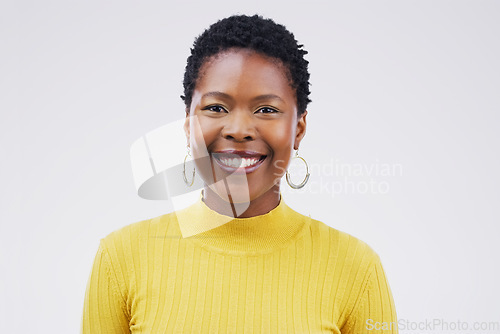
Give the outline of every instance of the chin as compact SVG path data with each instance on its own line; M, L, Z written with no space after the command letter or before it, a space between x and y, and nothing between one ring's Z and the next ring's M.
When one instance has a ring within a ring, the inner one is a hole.
M222 199L227 202L235 204L244 204L249 203L270 192L275 192L279 194L279 185L276 191L275 185L268 188L256 189L257 187L250 186L246 183L226 182L220 181L215 184L209 185L210 189L218 195Z
M249 191L247 184L236 184L229 182L226 183L222 181L220 181L215 184L209 185L210 189L218 195L222 199L227 202L236 203L247 203L253 200L252 192Z

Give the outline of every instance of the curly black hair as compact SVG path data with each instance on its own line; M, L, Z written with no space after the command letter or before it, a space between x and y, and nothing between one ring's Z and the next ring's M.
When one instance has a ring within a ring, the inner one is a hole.
M191 106L193 92L195 88L201 67L208 58L230 48L243 48L250 49L266 56L277 59L288 69L291 87L295 90L296 94L298 113L299 117L305 111L310 100L308 62L303 56L309 52L302 49L303 45L299 45L293 34L286 29L283 25L275 23L272 19L266 19L259 15L248 16L244 15L235 15L223 19L213 24L199 36L195 40L191 49L191 54L188 58L183 81L184 93L181 98L185 103L187 111Z

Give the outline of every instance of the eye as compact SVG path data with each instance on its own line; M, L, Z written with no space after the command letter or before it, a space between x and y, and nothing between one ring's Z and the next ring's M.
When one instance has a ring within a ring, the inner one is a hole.
M220 113L227 112L222 106L218 105L211 105L213 106L208 106L202 109L202 110L206 110L211 111L216 113Z
M269 114L273 113L277 113L278 111L272 108L268 107L263 107L259 109L256 112L256 113Z

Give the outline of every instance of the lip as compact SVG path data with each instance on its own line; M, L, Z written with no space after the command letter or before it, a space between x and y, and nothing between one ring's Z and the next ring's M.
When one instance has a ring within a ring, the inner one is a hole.
M213 152L211 155L221 169L230 173L233 173L239 170L245 172L246 174L251 173L257 169L267 159L267 155L255 151L243 150L234 150L221 150ZM228 166L222 163L219 159L223 157L228 158L255 158L260 160L252 166L242 167L234 167Z

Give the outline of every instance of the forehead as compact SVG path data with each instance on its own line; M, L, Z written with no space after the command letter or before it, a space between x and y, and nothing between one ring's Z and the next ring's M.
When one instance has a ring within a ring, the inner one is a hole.
M259 53L253 50L240 48L232 48L223 51L205 60L199 71L199 76L196 85L195 90L214 89L221 88L240 88L246 90L276 90L280 91L284 94L291 94L295 97L295 90L292 86L288 69L279 59L267 56Z

